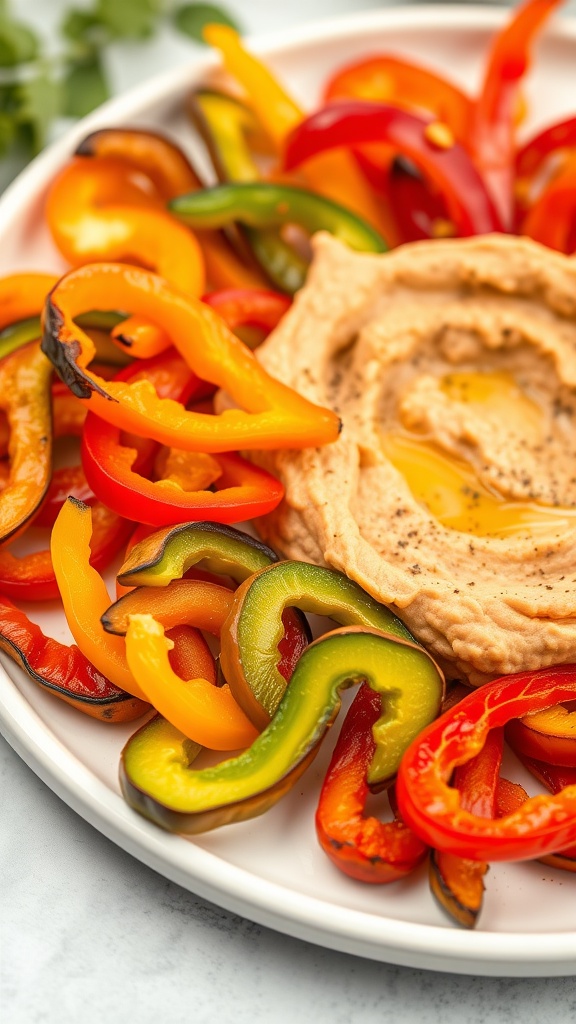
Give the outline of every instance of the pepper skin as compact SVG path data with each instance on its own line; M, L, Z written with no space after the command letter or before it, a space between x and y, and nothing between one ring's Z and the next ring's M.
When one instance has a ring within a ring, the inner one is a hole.
M252 327L264 332L264 338L277 326L291 305L289 298L277 292L259 289L227 289L205 295L202 299L223 318L230 330L235 331L239 328ZM252 348L257 346L253 344L248 345Z
M346 716L322 787L315 819L318 840L323 850L339 870L357 880L375 884L387 883L406 876L424 860L428 848L398 819L385 823L373 817L366 817L364 808L369 792L365 777L376 748L372 730L381 714L381 697L364 684L359 690Z
M279 675L277 645L282 632L281 615L286 607L296 607L303 611L328 616L343 625L358 625L382 630L413 642L411 635L390 610L371 597L358 585L338 571L302 562L284 561L260 570L238 588L223 635L221 657L222 668L238 702L258 727L263 728L274 714L285 690L285 680ZM258 635L257 649L252 641Z
M576 710L571 711L561 704L557 704L545 710L510 722L506 728L506 739L515 751L530 758L569 768L576 768Z
M480 174L462 146L452 138L446 127L414 113L386 104L357 101L338 101L328 105L306 119L291 135L287 142L284 158L285 170L292 170L319 153L342 147L354 147L368 143L386 143L395 147L399 154L410 159L439 192L460 237L503 230L502 221Z
M6 414L10 431L8 444L10 463L8 480L0 495L0 545L12 540L27 527L39 510L48 490L51 474L52 433L51 396L50 388L52 369L37 342L32 342L15 351L0 362L0 407Z
M163 733L162 719L134 735L122 752L120 775L122 792L130 805L163 827L181 832L196 833L261 814L275 803L295 782L314 757L340 706L340 689L364 680L380 694L384 716L376 728L383 766L393 775L403 750L413 732L413 708L422 702L430 708L430 691L437 692L441 700L442 678L429 656L418 646L383 634L350 628L330 633L310 645L300 657L285 694L271 723L245 752L210 769L191 771L184 737L173 730ZM132 618L126 643L133 637L138 641L139 619Z
M305 447L332 442L337 438L341 422L333 412L314 405L283 384L268 375L246 347L205 304L189 298L146 270L114 264L94 264L68 273L51 292L45 310L43 346L64 381L79 398L90 399L92 410L115 426L174 447L211 453L250 448ZM163 326L186 361L200 378L222 387L245 411L233 409L218 416L189 412L175 402L159 399L153 389L117 381L107 382L87 369L94 352L90 339L74 323L74 317L94 305L130 309Z
M533 859L553 853L576 843L576 786L570 785L554 796L537 796L530 799L515 812L495 820L474 815L461 807L458 791L450 788L446 781L453 768L479 753L491 728L505 726L509 720L576 698L576 666L562 665L550 669L513 675L485 684L424 730L404 755L397 780L398 803L403 819L428 845L469 859L493 861Z

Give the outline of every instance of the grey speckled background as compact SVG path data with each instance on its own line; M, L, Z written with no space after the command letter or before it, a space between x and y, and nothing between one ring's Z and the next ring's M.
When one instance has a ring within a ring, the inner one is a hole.
M276 933L219 909L160 877L109 842L65 806L33 774L4 741L0 740L1 835L0 840L0 1018L7 1024L115 1024L133 1019L143 1024L238 1024L299 1022L426 1024L573 1024L576 1020L576 979L490 979L439 974L389 966L322 949ZM376 0L228 0L250 29L269 29L329 14L382 5ZM144 58L128 47L115 50L110 63L118 91L138 82ZM166 37L149 45L145 63L152 73L185 58L186 46ZM54 24L65 4L57 0L12 0L22 15L40 24Z

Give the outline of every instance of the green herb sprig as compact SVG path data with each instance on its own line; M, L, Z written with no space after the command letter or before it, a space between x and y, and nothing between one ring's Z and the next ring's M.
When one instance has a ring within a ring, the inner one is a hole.
M163 25L169 24L177 31L197 43L202 43L202 31L207 23L216 22L239 28L231 15L220 6L196 2L183 3L179 0L92 0L92 6L87 8L69 7L60 24L61 51L54 57L46 52L45 41L34 28L14 17L7 3L0 0L0 159L10 157L23 163L45 145L52 122L59 117L81 118L111 96L104 60L107 46L118 41L147 41L154 37Z

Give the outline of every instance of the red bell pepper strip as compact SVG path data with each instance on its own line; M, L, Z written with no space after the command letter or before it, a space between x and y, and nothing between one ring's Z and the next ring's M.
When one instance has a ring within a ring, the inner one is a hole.
M366 775L376 748L371 730L382 713L381 697L364 684L359 690L343 724L322 788L316 815L316 830L320 846L340 871L360 881L379 884L393 881L407 875L423 861L427 852L427 846L398 818L391 822L383 822L374 817L365 817L365 805L369 792Z
M516 750L517 755L524 766L530 773L552 793L560 793L565 787L576 785L576 768L553 765L526 756ZM552 854L539 858L541 862L560 869L576 872L576 845L564 849L559 853ZM528 795L518 786L514 786L517 792L515 806L527 799Z
M51 560L50 551L46 549L28 554L22 557L16 557L6 548L1 548L0 553L0 592L13 599L21 601L47 601L59 598L59 591ZM94 527L91 542L91 564L100 571L107 567L117 554L122 550L133 527L132 523L118 516L98 501L92 508L92 518Z
M576 250L576 153L566 160L563 168L552 179L538 199L531 206L519 229L521 234L526 235L548 247L569 255Z
M519 86L530 65L532 47L547 20L563 0L526 0L513 13L511 19L493 41L481 89L475 106L471 138L476 162L484 175L502 219L505 229L509 231L512 225L514 156L514 134L515 114L519 96Z
M248 326L258 328L267 334L276 327L291 305L290 297L277 292L260 289L227 289L203 295L203 301L218 313L225 321L228 327L233 331L240 327Z
M495 820L472 814L461 806L459 793L446 783L453 769L473 757L481 750L490 729L502 726L512 719L576 698L576 665L571 665L503 677L478 689L425 729L405 753L398 773L397 790L400 813L408 825L428 844L442 850L475 860L525 860L553 853L576 843L576 786L569 786L556 796L539 796L531 798L514 813Z
M134 450L121 443L119 429L89 412L85 426L82 444L82 461L87 480L99 498L120 515L137 517L140 522L157 527L208 519L219 522L232 523L243 521L265 514L277 507L284 493L283 486L270 474L232 453L220 454L213 457L221 471L216 483L217 490L185 490L181 487L163 480L153 481L147 479L132 468L135 454Z
M516 157L516 178L522 180L527 178L532 179L539 171L546 160L553 155L568 149L576 148L576 117L572 117L563 121L552 124L532 138L522 147L518 151Z
M391 167L388 179L388 194L392 211L397 223L400 244L404 243L440 237L448 237L456 231L448 216L446 205L439 195L431 190L424 178L413 171L404 161L396 160Z
M125 722L134 720L150 709L147 703L126 693L97 671L75 645L66 646L44 635L39 627L5 597L0 596L0 649L7 653L42 688L81 711L104 722Z
M309 117L291 133L285 146L284 168L291 170L320 153L339 147L354 147L368 143L381 142L393 145L399 153L409 158L440 192L459 235L467 236L503 230L502 222L481 176L463 147L455 140L448 128L440 123L390 105L358 101L343 101L330 104Z

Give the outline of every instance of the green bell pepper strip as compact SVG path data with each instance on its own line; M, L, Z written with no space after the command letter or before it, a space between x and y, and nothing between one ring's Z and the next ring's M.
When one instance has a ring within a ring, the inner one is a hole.
M297 225L312 233L321 230L328 231L355 250L380 253L386 251L386 243L374 228L344 207L308 190L288 185L258 182L221 185L174 199L168 204L172 212L190 226L196 228L221 228L236 220L251 227L266 229L291 224Z
M383 781L395 773L404 750L421 729L436 716L442 697L443 677L435 663L421 647L383 632L348 628L327 634L308 647L298 661L289 685L272 721L245 752L218 765L197 771L190 769L190 751L182 734L167 731L159 743L156 734L164 729L157 719L134 735L122 752L120 772L121 789L131 806L163 827L181 832L195 833L256 816L271 807L293 784L315 756L341 705L340 690L364 681L382 697L382 716L374 729ZM133 616L127 635L127 653L131 644L138 645L143 616Z
M42 330L40 317L31 317L11 324L0 332L0 359L31 341L41 338ZM113 312L99 311L91 311L78 317L76 321L81 328L108 332L125 319L125 315ZM99 337L96 342L96 358L102 362L124 367L131 359L115 346L113 342L106 343L103 337Z
M260 172L247 143L247 136L256 134L259 128L254 113L244 104L233 97L211 90L201 89L191 95L189 107L194 122L208 149L219 182L250 183L259 182ZM237 239L240 244L245 240L251 253L273 283L284 292L292 294L304 283L308 264L281 236L278 229L260 230L244 225Z
M124 586L148 586L165 587L173 580L181 578L189 569L201 562L203 568L210 572L230 577L239 584L259 570L278 560L273 550L250 536L232 527L210 522L198 522L163 528L145 538L133 547L118 574L118 581Z
M355 625L384 631L410 643L415 641L402 622L388 609L373 598L356 583L338 571L302 562L283 561L262 570L241 585L238 589L222 634L221 666L236 700L256 726L263 729L275 714L287 684L278 671L278 643L282 633L281 615L286 607L295 607L303 611L331 617L343 626ZM369 777L372 783L380 772L374 760Z

